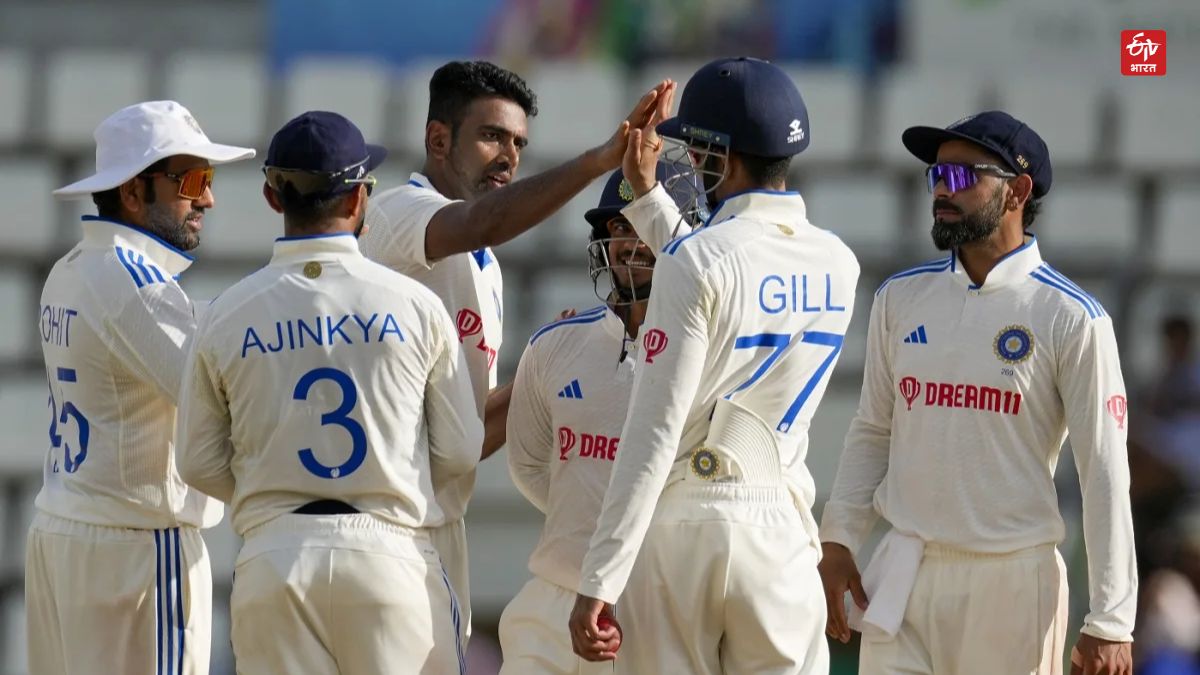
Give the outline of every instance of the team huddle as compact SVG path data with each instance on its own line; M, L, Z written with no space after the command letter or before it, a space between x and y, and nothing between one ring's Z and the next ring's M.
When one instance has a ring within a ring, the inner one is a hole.
M935 244L947 256L892 275L874 293L861 398L820 523L812 515L818 489L806 466L808 431L843 347L859 287L859 264L832 224L810 224L802 196L785 185L791 159L809 146L811 131L803 97L785 72L764 60L731 57L706 64L687 82L674 115L676 83L665 79L642 97L608 139L559 166L515 180L538 99L518 75L486 62L448 62L431 78L424 165L406 183L372 195L387 149L367 143L353 122L335 113L310 110L275 133L263 165L262 197L284 224L266 265L208 302L194 304L177 284L201 238L204 212L214 206L214 165L253 158L255 150L213 143L186 109L171 101L141 102L110 115L96 130L96 173L54 194L94 200L98 215L84 217L82 241L52 267L40 306L51 415L50 446L26 550L29 665L32 673L209 673L213 584L201 530L229 516L241 539L231 599L233 649L238 673L465 673L471 613L465 525L478 463L504 447L513 483L546 516L526 584L500 617L503 674L828 674L828 642L861 631L860 673L1061 674L1067 647L1067 575L1056 545L1065 537L1052 477L1068 432L1083 491L1090 610L1070 652L1073 673L1128 674L1137 586L1125 441L1125 394L1112 323L1098 301L1044 261L1030 229L1053 177L1046 143L1028 126L1001 111L982 112L943 128L912 126L900 140L927 168ZM537 226L599 178L606 180L598 203L579 225L599 306L565 313L530 336L512 383L497 382L505 297L495 247ZM881 517L890 526L861 575L856 557Z

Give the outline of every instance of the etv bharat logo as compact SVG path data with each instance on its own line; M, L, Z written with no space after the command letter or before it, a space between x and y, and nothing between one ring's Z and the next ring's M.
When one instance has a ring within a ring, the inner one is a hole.
M1121 71L1123 76L1164 76L1166 72L1166 30L1126 30L1121 32L1122 51L1121 56Z

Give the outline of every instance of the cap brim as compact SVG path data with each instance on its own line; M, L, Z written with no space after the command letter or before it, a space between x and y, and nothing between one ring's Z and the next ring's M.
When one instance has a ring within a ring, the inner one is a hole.
M605 225L611 219L621 215L621 209L613 207L606 207L602 208L594 208L587 211L584 215L585 220L594 227L599 227Z
M367 144L368 156L366 167L368 171L372 171L384 162L388 154L388 150L383 146Z
M681 132L682 122L677 115L660 123L656 127L656 132L660 135L671 138L683 140L684 138Z
M916 126L906 129L902 134L902 142L908 151L926 164L936 164L938 150L943 143L952 140L964 140L995 153L1002 158L1006 157L1004 151L999 147L961 133L941 128L925 126Z
M256 154L255 149L212 143L193 145L177 145L162 149L144 156L136 163L121 167L113 167L53 191L55 197L70 199L86 197L94 193L112 189L126 182L163 158L181 155L193 156L208 160L213 166L253 158Z

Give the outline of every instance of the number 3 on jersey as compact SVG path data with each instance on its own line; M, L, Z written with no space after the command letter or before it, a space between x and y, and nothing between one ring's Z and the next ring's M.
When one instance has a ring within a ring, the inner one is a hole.
M815 331L806 331L801 334L799 342L832 348L830 352L819 365L793 401L776 427L777 432L787 433L798 414L839 354L845 337L840 334ZM771 347L772 351L754 372L750 378L726 395L727 400L735 393L750 387L761 378L792 343L792 336L786 334L768 333L737 337L734 345L734 349L753 349L763 347Z
M348 476L360 467L367 455L367 439L363 428L359 422L348 416L357 404L357 388L347 373L333 368L321 367L310 371L301 377L297 383L293 393L294 400L306 400L313 385L322 380L331 380L341 388L342 402L334 411L322 414L320 421L322 426L332 425L341 426L351 437L351 449L349 457L342 464L330 467L320 462L310 448L301 449L298 453L301 463L307 471L321 478L334 479Z

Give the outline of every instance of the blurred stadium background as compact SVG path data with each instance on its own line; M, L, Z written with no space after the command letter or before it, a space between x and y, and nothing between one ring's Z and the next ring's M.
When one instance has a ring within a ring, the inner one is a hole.
M527 176L604 139L641 91L662 77L686 78L709 57L747 53L787 64L810 107L813 144L794 162L791 182L806 198L812 221L841 235L856 251L864 268L852 333L813 426L809 463L824 502L859 391L870 293L880 280L908 264L936 256L928 239L929 205L920 166L899 144L900 129L916 123L944 124L988 107L1005 108L1037 129L1050 145L1056 180L1035 228L1046 257L1103 301L1116 323L1131 400L1131 459L1144 593L1137 648L1143 672L1195 673L1200 624L1196 588L1200 578L1200 370L1190 343L1176 332L1169 351L1161 325L1168 316L1190 321L1200 308L1200 117L1200 3L1190 0L450 0L423 4L380 0L213 0L198 4L121 0L0 0L0 244L0 593L0 673L25 673L22 576L25 537L46 444L46 388L36 328L40 286L52 263L78 239L78 219L92 204L54 202L50 190L91 172L94 125L119 107L141 100L172 97L190 108L213 140L256 146L261 156L274 129L304 109L336 109L394 152L378 174L383 188L396 185L421 166L428 76L440 62L461 57L492 59L524 75L541 99L520 173ZM529 334L564 308L596 304L585 269L583 212L597 200L599 183L534 232L499 249L508 288L501 379L509 380ZM501 609L527 579L526 558L536 540L541 518L512 487L503 455L482 465L469 521L476 628L471 673L496 672L494 632ZM182 281L195 301L208 299L265 261L282 224L260 199L260 160L219 168L198 260ZM213 673L233 673L226 611L237 539L225 525L207 534L216 574ZM1064 454L1057 481L1070 532L1061 549L1072 571L1073 635L1087 604L1075 466ZM1119 77L1121 29L1167 29L1169 76L1144 78ZM853 650L834 647L834 672L854 672ZM1156 670L1176 656L1193 670Z

